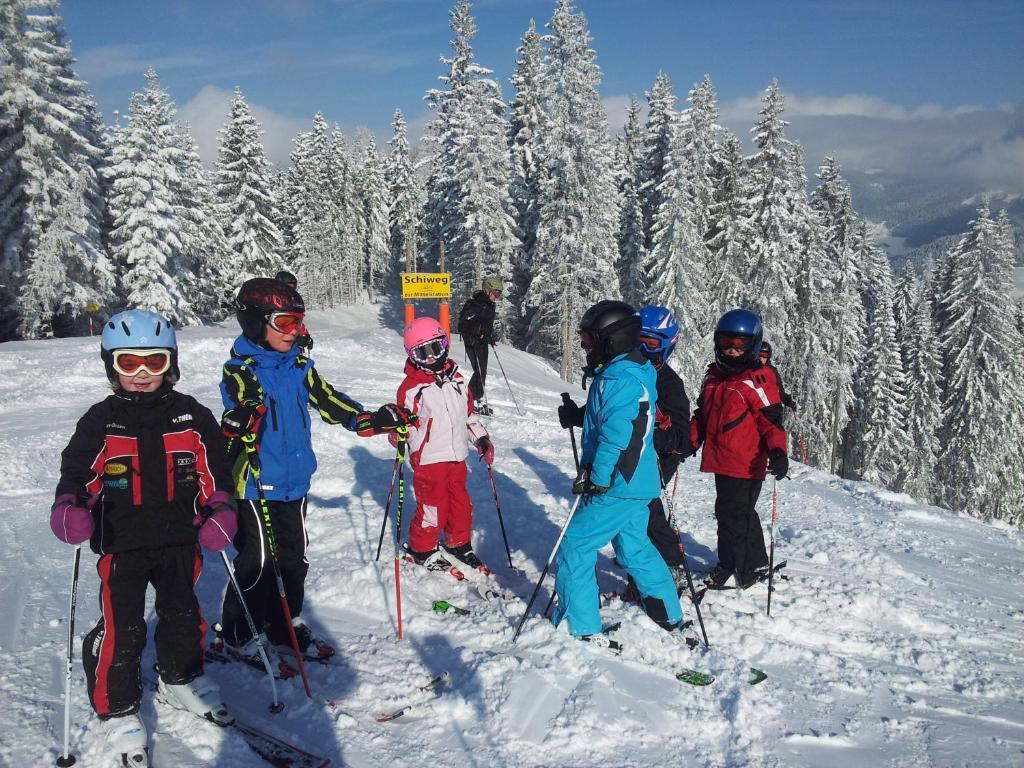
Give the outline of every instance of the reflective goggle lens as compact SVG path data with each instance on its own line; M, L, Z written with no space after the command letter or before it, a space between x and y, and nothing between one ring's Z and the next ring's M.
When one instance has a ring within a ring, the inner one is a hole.
M135 376L144 368L152 375L156 376L164 373L169 369L171 361L171 353L166 350L115 350L113 354L113 367L117 373L128 376Z
M640 341L646 348L648 350L653 352L660 350L662 344L662 340L658 338L640 336Z
M268 319L268 324L278 331L284 334L298 333L303 326L304 315L300 313L289 313L277 312L270 315Z
M716 342L717 346L724 349L728 348L732 348L744 350L748 348L751 341L750 337L744 336L731 336L721 335L716 338Z
M445 339L441 338L437 338L426 342L417 346L412 349L412 353L415 360L419 362L433 362L442 356L447 349L447 343Z

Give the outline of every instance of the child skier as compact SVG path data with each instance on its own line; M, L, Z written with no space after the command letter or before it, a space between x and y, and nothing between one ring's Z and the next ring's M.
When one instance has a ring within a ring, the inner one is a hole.
M764 339L760 350L759 357L761 364L771 370L775 376L782 404L795 412L797 411L797 405L795 401L792 397L785 389L781 375L777 367L771 362L773 354L773 349L770 343Z
M489 467L493 461L494 449L487 431L475 415L473 395L454 362L448 357L449 337L436 320L420 316L404 330L404 344L408 357L405 366L406 377L398 389L397 403L419 417L408 433L409 460L414 472L413 485L417 501L415 516L409 528L409 554L414 561L434 570L448 570L454 565L460 571L491 573L473 551L471 539L472 523L472 505L466 488L468 447L471 443ZM437 546L440 532L445 536L444 555Z
M573 485L573 493L585 496L567 528L559 551L556 584L558 607L551 618L555 625L568 618L570 634L589 640L602 631L595 569L598 551L611 541L618 561L635 581L643 607L651 619L669 631L681 626L682 614L674 583L668 569L647 535L648 505L659 493L658 469L652 443L657 397L655 370L637 350L641 320L631 305L616 301L601 301L585 312L579 327L581 345L587 354L586 377L593 379L584 414L580 473Z
M719 560L706 582L711 589L750 586L762 576L769 563L762 528L755 507L767 470L781 480L788 472L787 437L780 425L782 408L774 375L760 364L758 356L762 342L762 326L757 314L745 309L734 309L724 314L718 322L714 335L715 362L709 366L691 425L691 439L694 450L702 446L701 471L715 474L716 493L715 514L717 521Z
M49 522L56 537L75 546L88 540L99 561L101 619L83 642L83 657L90 703L106 726L107 746L128 765L148 766L147 733L138 713L142 691L140 665L147 634L145 611L147 586L153 583L158 623L155 638L160 677L159 692L168 702L225 725L233 720L222 703L217 684L202 673L206 626L193 589L202 565L201 547L218 553L229 544L236 530L235 504L226 489L231 488L223 437L212 413L191 397L172 390L179 374L175 332L163 315L141 310L129 310L113 316L103 327L100 352L114 393L87 410L62 454L61 473Z
M267 502L287 601L300 651L308 658L323 659L335 652L301 620L307 571L305 518L311 478L317 466L311 443L311 406L328 424L340 424L364 437L394 430L408 423L405 413L393 405L385 405L372 414L322 379L310 359L299 353L297 341L304 328L304 304L300 295L288 285L269 278L253 278L242 285L236 300L236 315L243 333L236 339L223 370L221 390L225 410L221 426L230 440L228 451L236 456L233 470L235 495L239 500L239 531L234 543L238 553L233 565L256 627L264 631L271 644L290 650L290 635L276 588L259 494L256 487L250 458L242 444L243 438L255 436L262 489ZM232 655L258 663L261 638L253 637L235 590L229 587L224 600L221 636Z

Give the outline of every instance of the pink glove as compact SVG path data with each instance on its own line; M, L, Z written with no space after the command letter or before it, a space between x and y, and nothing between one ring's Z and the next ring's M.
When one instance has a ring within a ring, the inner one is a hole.
M210 497L204 509L211 514L205 517L198 515L194 518L193 525L199 527L198 538L199 542L204 549L214 552L221 552L232 542L237 530L237 518L234 502L225 491L216 491Z
M74 545L78 545L90 539L94 529L94 523L91 508L98 498L98 494L93 494L83 507L78 505L77 497L73 494L64 494L56 499L51 509L50 525L55 536L63 542Z
M493 444L488 437L485 436L478 439L475 445L478 452L484 462L489 466L493 465L494 455L494 448Z

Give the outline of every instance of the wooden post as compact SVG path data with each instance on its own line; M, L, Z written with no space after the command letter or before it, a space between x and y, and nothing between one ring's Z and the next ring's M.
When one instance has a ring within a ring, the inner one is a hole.
M404 322L406 326L410 325L415 318L415 308L412 299L405 301L404 314ZM406 272L412 272L414 269L413 248L413 244L411 240L406 240Z
M450 304L448 300L441 299L439 303L438 311L439 315L438 319L441 326L450 339L451 335L450 326ZM445 245L443 239L439 243L439 264L440 272L445 272Z

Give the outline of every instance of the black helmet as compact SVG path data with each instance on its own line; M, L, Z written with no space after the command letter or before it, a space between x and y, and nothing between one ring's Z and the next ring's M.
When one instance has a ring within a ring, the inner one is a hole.
M303 299L296 290L276 279L264 278L254 278L247 281L242 285L236 298L236 316L244 335L257 344L262 343L265 335L264 327L273 312L289 312L304 313L305 309Z
M751 367L757 359L762 343L763 330L758 314L746 309L734 309L725 313L717 322L714 337L716 363L726 371L737 372ZM730 345L726 341L737 337L744 339L743 354L734 357L725 355L723 350Z
M276 275L274 279L285 284L295 289L297 285L297 279L294 274L285 270L281 270Z
M639 313L630 305L622 301L606 300L598 303L587 310L580 322L579 329L583 346L587 353L587 363L596 366L607 362L617 355L634 350L638 344L641 327L641 319Z
M770 360L772 356L772 348L771 344L767 340L763 340L761 346L759 354L760 355L766 358L766 360Z

